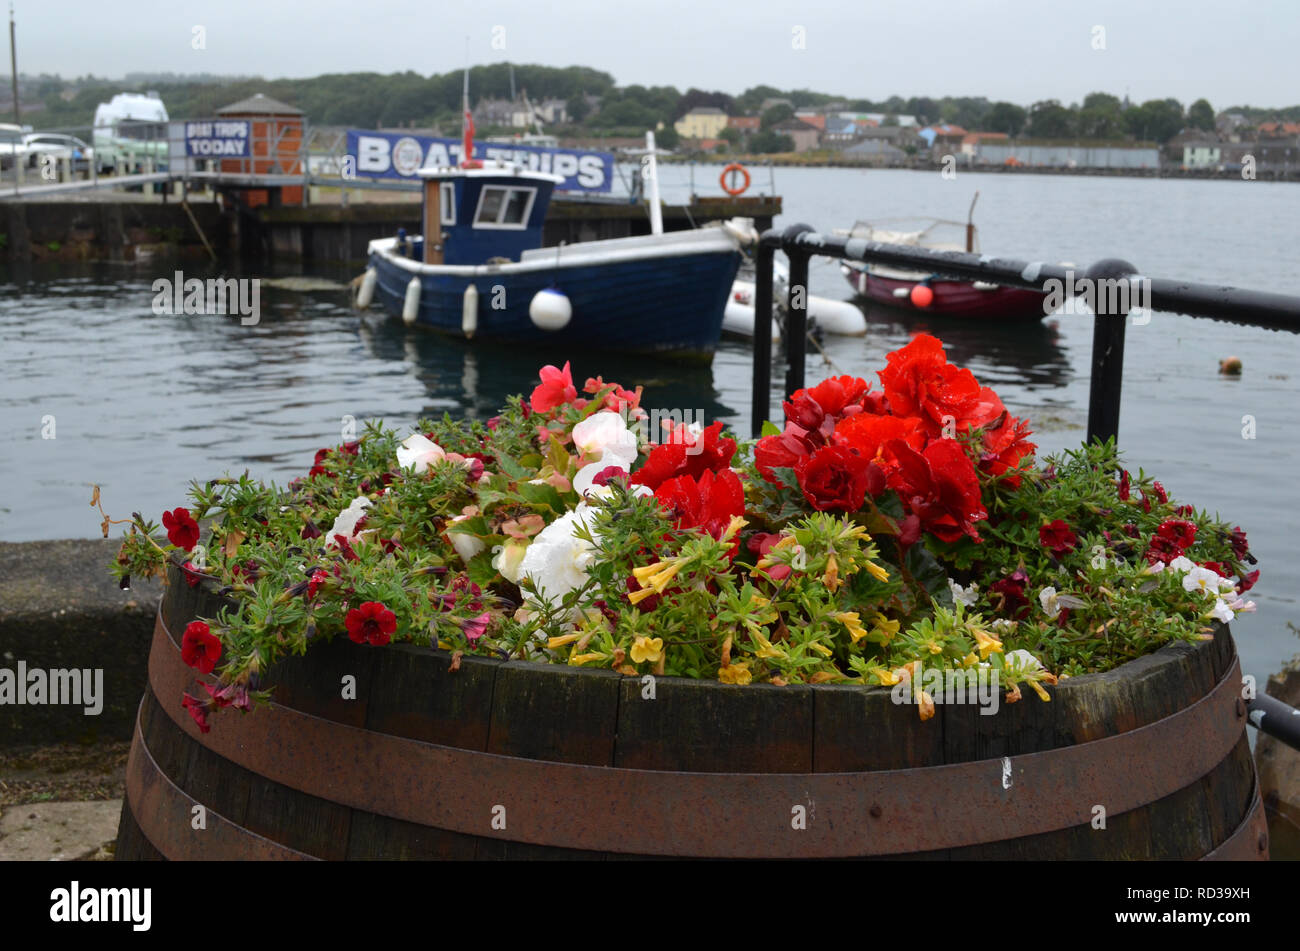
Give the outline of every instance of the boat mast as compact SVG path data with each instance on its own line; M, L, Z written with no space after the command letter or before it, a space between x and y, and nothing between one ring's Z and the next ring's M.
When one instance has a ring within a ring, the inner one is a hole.
M648 196L651 230L652 235L663 234L662 210L661 210L655 139L654 132L649 130L646 133L646 149L647 153L643 171L648 184Z

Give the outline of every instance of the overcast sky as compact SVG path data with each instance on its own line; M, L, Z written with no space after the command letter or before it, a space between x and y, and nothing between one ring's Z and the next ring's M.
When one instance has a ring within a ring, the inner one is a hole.
M1217 109L1232 104L1279 106L1300 102L1300 73L1295 50L1300 33L1300 0L777 0L508 0L504 2L449 0L226 0L220 3L149 0L15 0L20 72L119 77L128 72L210 73L302 77L331 72L413 70L425 75L463 67L468 39L470 61L592 66L612 74L619 84L668 84L737 93L758 83L880 100L892 95L978 95L1024 103L1054 97L1069 105L1095 89L1143 100L1173 96L1186 104L1204 95ZM203 27L204 49L195 49L195 27Z

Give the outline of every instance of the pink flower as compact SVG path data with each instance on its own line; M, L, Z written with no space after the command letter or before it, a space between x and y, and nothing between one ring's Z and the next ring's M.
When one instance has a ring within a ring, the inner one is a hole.
M544 366L539 373L541 384L533 390L530 401L532 410L538 413L546 413L561 405L575 401L577 397L577 390L573 383L570 362L566 361L562 370L550 365Z

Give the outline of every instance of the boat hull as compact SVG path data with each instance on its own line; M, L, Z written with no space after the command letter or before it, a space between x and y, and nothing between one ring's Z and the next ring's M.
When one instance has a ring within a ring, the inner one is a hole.
M848 282L860 295L881 304L908 311L967 318L1032 319L1045 317L1043 292L1001 286L983 290L970 281L932 279L927 282L934 295L932 303L922 309L911 302L910 292L920 281L885 278L858 267L847 267L843 269ZM899 290L906 292L903 296L895 296Z
M411 277L419 276L421 287L414 325L465 338L463 321L466 289L474 284L478 295L477 319L472 338L477 341L711 358L720 338L724 308L741 259L739 251L729 246L688 253L566 263L561 252L558 265L508 264L495 268L443 268L418 265L372 246L370 262L376 273L375 299L390 313L401 315ZM569 299L573 316L560 330L542 330L530 319L529 308L535 294L547 288L556 288Z

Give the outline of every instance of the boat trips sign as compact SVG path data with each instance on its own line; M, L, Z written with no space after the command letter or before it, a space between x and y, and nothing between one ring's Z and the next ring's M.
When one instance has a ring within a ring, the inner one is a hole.
M347 152L353 163L357 177L412 179L421 167L448 167L461 162L462 145L459 139L429 137L357 130L348 130L347 135ZM596 193L611 191L615 157L610 153L476 141L474 145L474 158L495 159L518 164L531 170L562 175L565 180L558 188L566 191Z
M244 157L248 156L250 124L247 120L197 120L184 123L185 155L197 157L222 156Z

